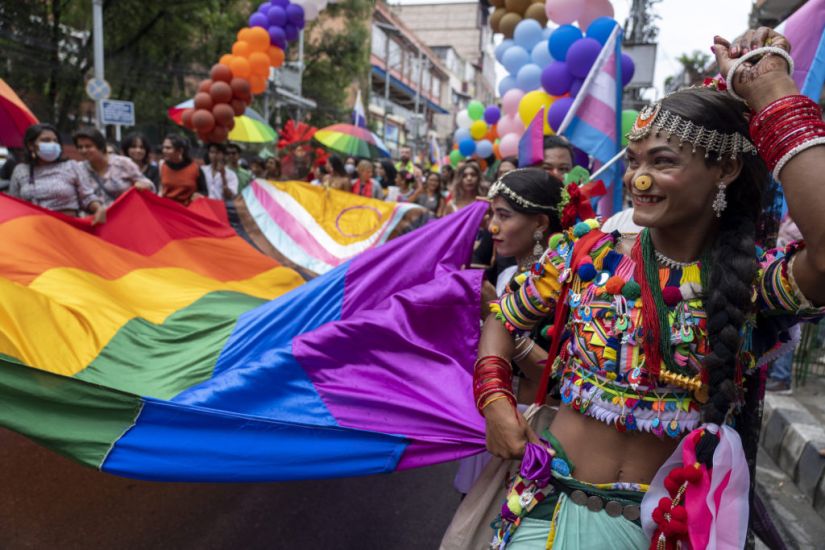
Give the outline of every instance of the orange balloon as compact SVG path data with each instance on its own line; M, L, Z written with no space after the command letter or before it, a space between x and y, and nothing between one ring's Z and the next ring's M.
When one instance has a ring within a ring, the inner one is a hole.
M248 58L252 72L257 75L264 76L269 76L270 60L268 54L260 52L252 52Z
M247 59L252 52L252 49L249 42L243 41L238 41L233 44L232 49L232 54L235 56L246 57Z
M496 158L500 160L501 158L501 154L499 149L499 145L498 143L494 143L493 146L493 152Z
M219 63L226 66L230 66L231 62L231 60L235 57L231 54L225 54L220 58Z
M271 66L276 68L281 66L283 64L285 57L283 50L282 50L276 46L270 46L268 50L268 55L270 60Z
M244 41L249 42L249 39L250 33L252 29L248 27L243 27L245 28L240 29L237 35L237 40L240 41Z
M488 141L494 142L497 137L498 137L497 130L497 125L492 125L489 130L485 136L485 139L490 140Z
M251 51L266 52L270 44L269 33L261 27L255 27L250 30L247 41L252 49Z
M267 88L267 83L266 79L260 76L256 75L252 75L249 79L251 88L251 92L256 95L264 92Z
M249 62L245 57L235 57L232 61L230 68L233 76L244 78L248 78L251 73L251 68Z

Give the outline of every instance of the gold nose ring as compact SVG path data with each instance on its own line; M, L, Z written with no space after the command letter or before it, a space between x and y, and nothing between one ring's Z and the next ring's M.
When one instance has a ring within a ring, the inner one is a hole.
M490 231L493 235L497 235L500 231L500 230L499 226L495 225L491 225L490 227Z
M633 184L635 189L639 191L645 191L649 189L652 185L653 181L650 175L641 175L634 180Z

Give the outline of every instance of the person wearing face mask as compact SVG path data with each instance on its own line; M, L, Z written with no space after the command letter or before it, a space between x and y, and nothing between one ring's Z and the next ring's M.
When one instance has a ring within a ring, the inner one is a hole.
M355 177L356 171L356 163L354 157L348 157L345 163L344 168L346 172L351 178Z
M15 167L9 186L9 194L45 208L73 216L79 216L85 211L93 215L92 224L104 223L106 216L106 210L93 185L83 175L81 165L74 161L61 158L62 148L57 130L53 125L43 123L30 126L24 136L24 144L25 162Z

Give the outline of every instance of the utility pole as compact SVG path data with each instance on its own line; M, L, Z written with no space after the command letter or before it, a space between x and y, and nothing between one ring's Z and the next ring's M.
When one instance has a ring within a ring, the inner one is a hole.
M419 108L421 96L421 90L423 83L423 75L424 59L423 50L419 48L419 55L417 61L418 76L414 107L415 125L414 123L415 133L415 138L413 144L413 158L417 158L420 138L419 133L420 128L419 113Z
M385 71L383 117L383 129L382 134L385 145L388 139L388 124L389 102L390 89L391 69L390 50L391 40L391 36L398 33L398 29L389 23L377 22L375 24L385 35L384 61L385 65Z
M94 66L94 76L99 81L104 81L104 60L103 37L103 16L102 12L103 6L103 0L92 0L93 18L93 44ZM96 127L103 132L102 118L101 101L96 99Z
M297 86L298 96L302 98L302 81L304 69L304 31L303 29L299 31L298 69L298 82ZM300 122L303 117L303 110L300 105L297 110L297 115L296 120Z

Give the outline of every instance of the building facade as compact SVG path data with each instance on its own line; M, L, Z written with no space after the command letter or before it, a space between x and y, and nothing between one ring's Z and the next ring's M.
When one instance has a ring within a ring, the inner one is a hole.
M383 2L378 1L373 12L371 28L370 89L367 113L370 124L396 157L400 147L408 146L424 158L433 136L442 137L443 128L450 113L450 75L441 58Z
M450 70L454 82L451 86L459 97L466 96L487 103L492 103L495 97L496 83L493 35L488 23L488 9L480 2L409 4L392 6L393 12L431 48L438 53Z

